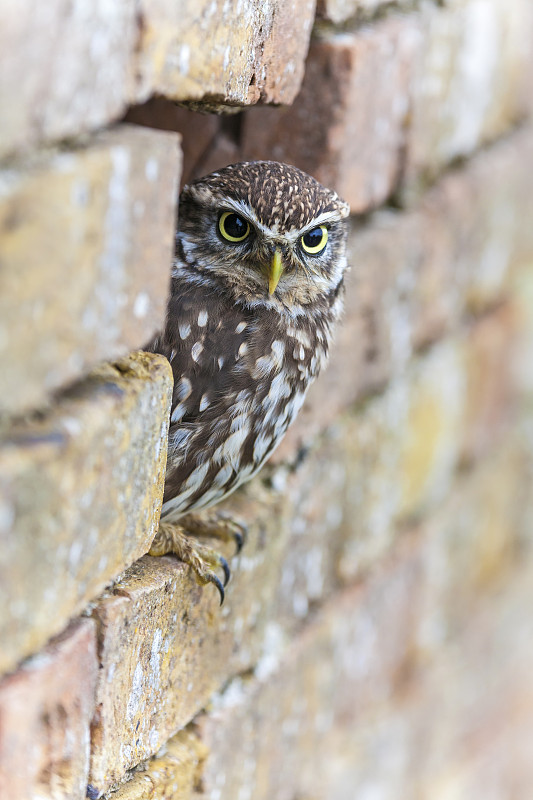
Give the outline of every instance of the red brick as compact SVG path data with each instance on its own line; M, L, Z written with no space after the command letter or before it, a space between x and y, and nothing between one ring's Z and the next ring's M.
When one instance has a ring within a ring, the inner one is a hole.
M404 141L404 127L409 104L410 82L410 69L417 38L416 22L412 17L388 19L356 33L338 35L314 41L310 49L302 90L291 108L284 110L255 109L245 114L243 132L243 153L246 158L269 158L294 164L337 191L351 206L353 214L364 211L383 202L394 190L398 181Z
M91 620L85 619L75 623L36 657L25 664L15 673L5 678L0 684L0 797L12 800L26 800L39 797L57 800L81 800L85 798L89 763L90 723L94 710L94 694L97 670L95 626Z

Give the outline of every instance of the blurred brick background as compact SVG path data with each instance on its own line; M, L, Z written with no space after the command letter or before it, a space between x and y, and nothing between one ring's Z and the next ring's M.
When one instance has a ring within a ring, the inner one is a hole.
M36 4L23 0L0 9L0 797L12 800L80 800L87 795L121 800L529 800L533 794L533 124L533 7L530 0L323 0L174 0ZM249 542L232 564L233 578L221 611L215 591L199 588L186 567L173 559L144 556L157 529L164 473L170 377L165 359L141 352L164 318L179 184L229 162L270 157L298 165L338 191L352 206L346 311L329 367L314 387L297 422L263 474L225 506L249 526Z

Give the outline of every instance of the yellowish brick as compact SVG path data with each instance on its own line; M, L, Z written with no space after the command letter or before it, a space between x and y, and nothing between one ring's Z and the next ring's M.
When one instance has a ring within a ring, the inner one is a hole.
M284 647L270 650L268 661L259 662L254 674L235 678L196 723L208 751L202 783L205 796L226 800L241 796L262 800L295 797L351 799L373 791L383 797L429 797L466 799L486 795L493 781L501 797L527 798L533 774L523 738L533 720L533 696L530 677L533 664L532 624L524 610L532 603L532 551L511 552L522 524L512 507L528 483L513 445L478 467L480 471L456 483L453 503L447 506L440 546L449 549L445 561L427 559L427 548L435 548L435 529L430 525L406 532L388 557L355 587L336 595L314 614L307 626ZM450 623L445 635L427 649L420 649L419 625L435 607ZM426 593L435 582L446 590L437 598ZM503 526L495 540L490 531ZM514 787L528 787L515 795ZM506 484L502 492L498 477Z
M133 72L132 55L136 39L135 5L127 0L120 0L111 4L75 4L67 6L59 0L52 0L39 8L29 0L8 0L0 10L0 106L2 110L2 124L0 128L0 156L49 140L60 139L103 126L120 116L126 105L133 87Z
M363 725L382 708L390 706L396 689L401 687L403 671L408 669L416 626L420 580L419 559L410 542L406 542L394 562L382 566L365 585L344 592L316 612L312 621L284 647L272 648L267 659L257 665L255 674L236 678L219 697L215 698L208 712L196 720L197 728L209 751L203 775L204 796L227 800L240 796L263 800L270 798L355 798L352 780L361 766L358 749L354 747L355 730L361 736ZM236 748L240 754L237 760L232 754Z
M86 373L96 362L121 356L145 344L164 321L174 236L179 158L176 135L124 126L94 137L82 148L41 157L35 165L0 172L0 232L0 410L15 413L42 406L54 390Z
M294 458L300 446L310 444L317 433L353 404L384 385L407 364L413 352L459 329L470 313L485 313L510 295L516 282L521 281L517 296L522 312L517 324L525 330L532 315L528 301L528 263L533 263L533 241L529 221L533 215L533 202L528 171L523 166L533 161L533 137L531 127L526 128L483 151L462 168L451 171L423 196L420 207L407 212L382 211L372 215L367 226L354 225L348 240L348 257L351 268L346 280L345 315L336 333L328 367L311 388L303 409L274 456L275 461ZM530 371L529 348L524 340L522 374L525 380Z
M160 356L138 353L122 361L117 367L105 365L60 397L50 413L14 425L2 433L0 447L0 586L1 672L12 669L20 659L36 651L127 565L147 551L156 529L162 500L171 384L168 362Z
M115 792L111 792L105 797L109 800L191 800L201 782L201 773L206 754L206 748L195 734L188 730L180 732L166 743L157 756L146 763L143 768L132 773L129 781Z
M290 103L298 92L303 75L315 7L315 0L292 0L288 3L277 0L267 4L254 0L232 0L228 2L204 0L200 3L188 0L178 6L168 0L155 3L142 2L138 11L142 16L141 36L138 49L137 72L141 81L136 94L143 100L151 93L161 94L176 100L205 101L217 104L247 105L261 99L267 102Z
M227 590L224 606L220 609L218 594L213 586L199 587L188 568L172 557L157 558L145 557L131 567L95 607L93 613L99 627L101 678L97 690L98 713L93 726L93 742L90 781L99 790L107 789L122 778L126 771L158 751L168 738L187 723L205 704L213 692L231 675L248 669L258 658L277 599L281 553L286 545L287 530L277 505L283 505L283 497L275 494L266 500L261 484L257 482L231 502L232 514L250 527L245 549L232 565L233 576ZM231 546L225 553L229 557L233 551Z
M455 158L470 154L482 144L506 132L528 113L531 106L531 78L533 66L532 32L533 28L533 10L528 0L453 0L440 8L431 3L423 5L420 12L423 34L417 75L415 80L411 122L408 137L406 175L407 183L412 187L424 176L433 175Z

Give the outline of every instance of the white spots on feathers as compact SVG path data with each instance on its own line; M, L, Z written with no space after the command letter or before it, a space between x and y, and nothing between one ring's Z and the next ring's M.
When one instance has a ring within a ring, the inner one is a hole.
M191 330L191 328L190 324L184 323L180 323L178 326L179 333L180 337L182 340L186 340L190 334Z
M261 433L263 434L258 435L255 441L254 445L253 454L253 458L255 462L261 462L268 451L272 444L272 434Z
M245 356L248 350L248 346L246 342L242 342L238 350L238 357L241 358Z
M285 353L285 346L282 340L274 340L271 345L271 349L273 354L273 362L275 366L279 368L283 365L283 361Z
M247 327L247 323L243 321L239 323L238 324L235 329L235 332L238 334L242 333L245 329Z
M205 327L207 323L208 319L208 312L205 310L201 310L198 315L198 317L197 322L199 327Z
M259 380L268 376L274 370L275 366L272 356L262 356L257 359L253 368L251 371L251 375L255 380Z
M210 401L206 393L204 393L201 398L199 406L199 411L202 412L208 408L210 404Z
M203 346L202 343L197 341L193 345L191 349L191 356L193 360L198 364L199 358L203 350Z
M175 393L176 397L179 401L183 401L187 399L190 395L192 391L192 385L190 380L185 377L181 377L179 381L176 384L175 389Z
M178 403L175 407L172 413L171 418L171 423L176 423L180 422L187 412L187 406L183 403Z
M217 360L218 365L219 369L222 369L225 360L223 356L219 356Z
M303 346L303 345L295 346L295 347L293 351L293 356L295 360L299 361L303 361L305 357L305 350Z
M287 375L283 373L279 373L273 379L267 396L272 400L278 400L290 396L291 392L291 387L287 379Z

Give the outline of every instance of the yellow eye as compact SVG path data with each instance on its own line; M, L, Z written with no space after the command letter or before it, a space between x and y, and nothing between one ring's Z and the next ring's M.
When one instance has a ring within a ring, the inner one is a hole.
M315 255L321 252L326 246L328 239L328 229L324 226L319 226L312 229L306 233L301 237L301 244L304 251L311 255Z
M224 239L236 243L243 241L250 234L250 226L248 222L240 216L234 212L230 212L226 211L221 214L218 224L219 230Z

